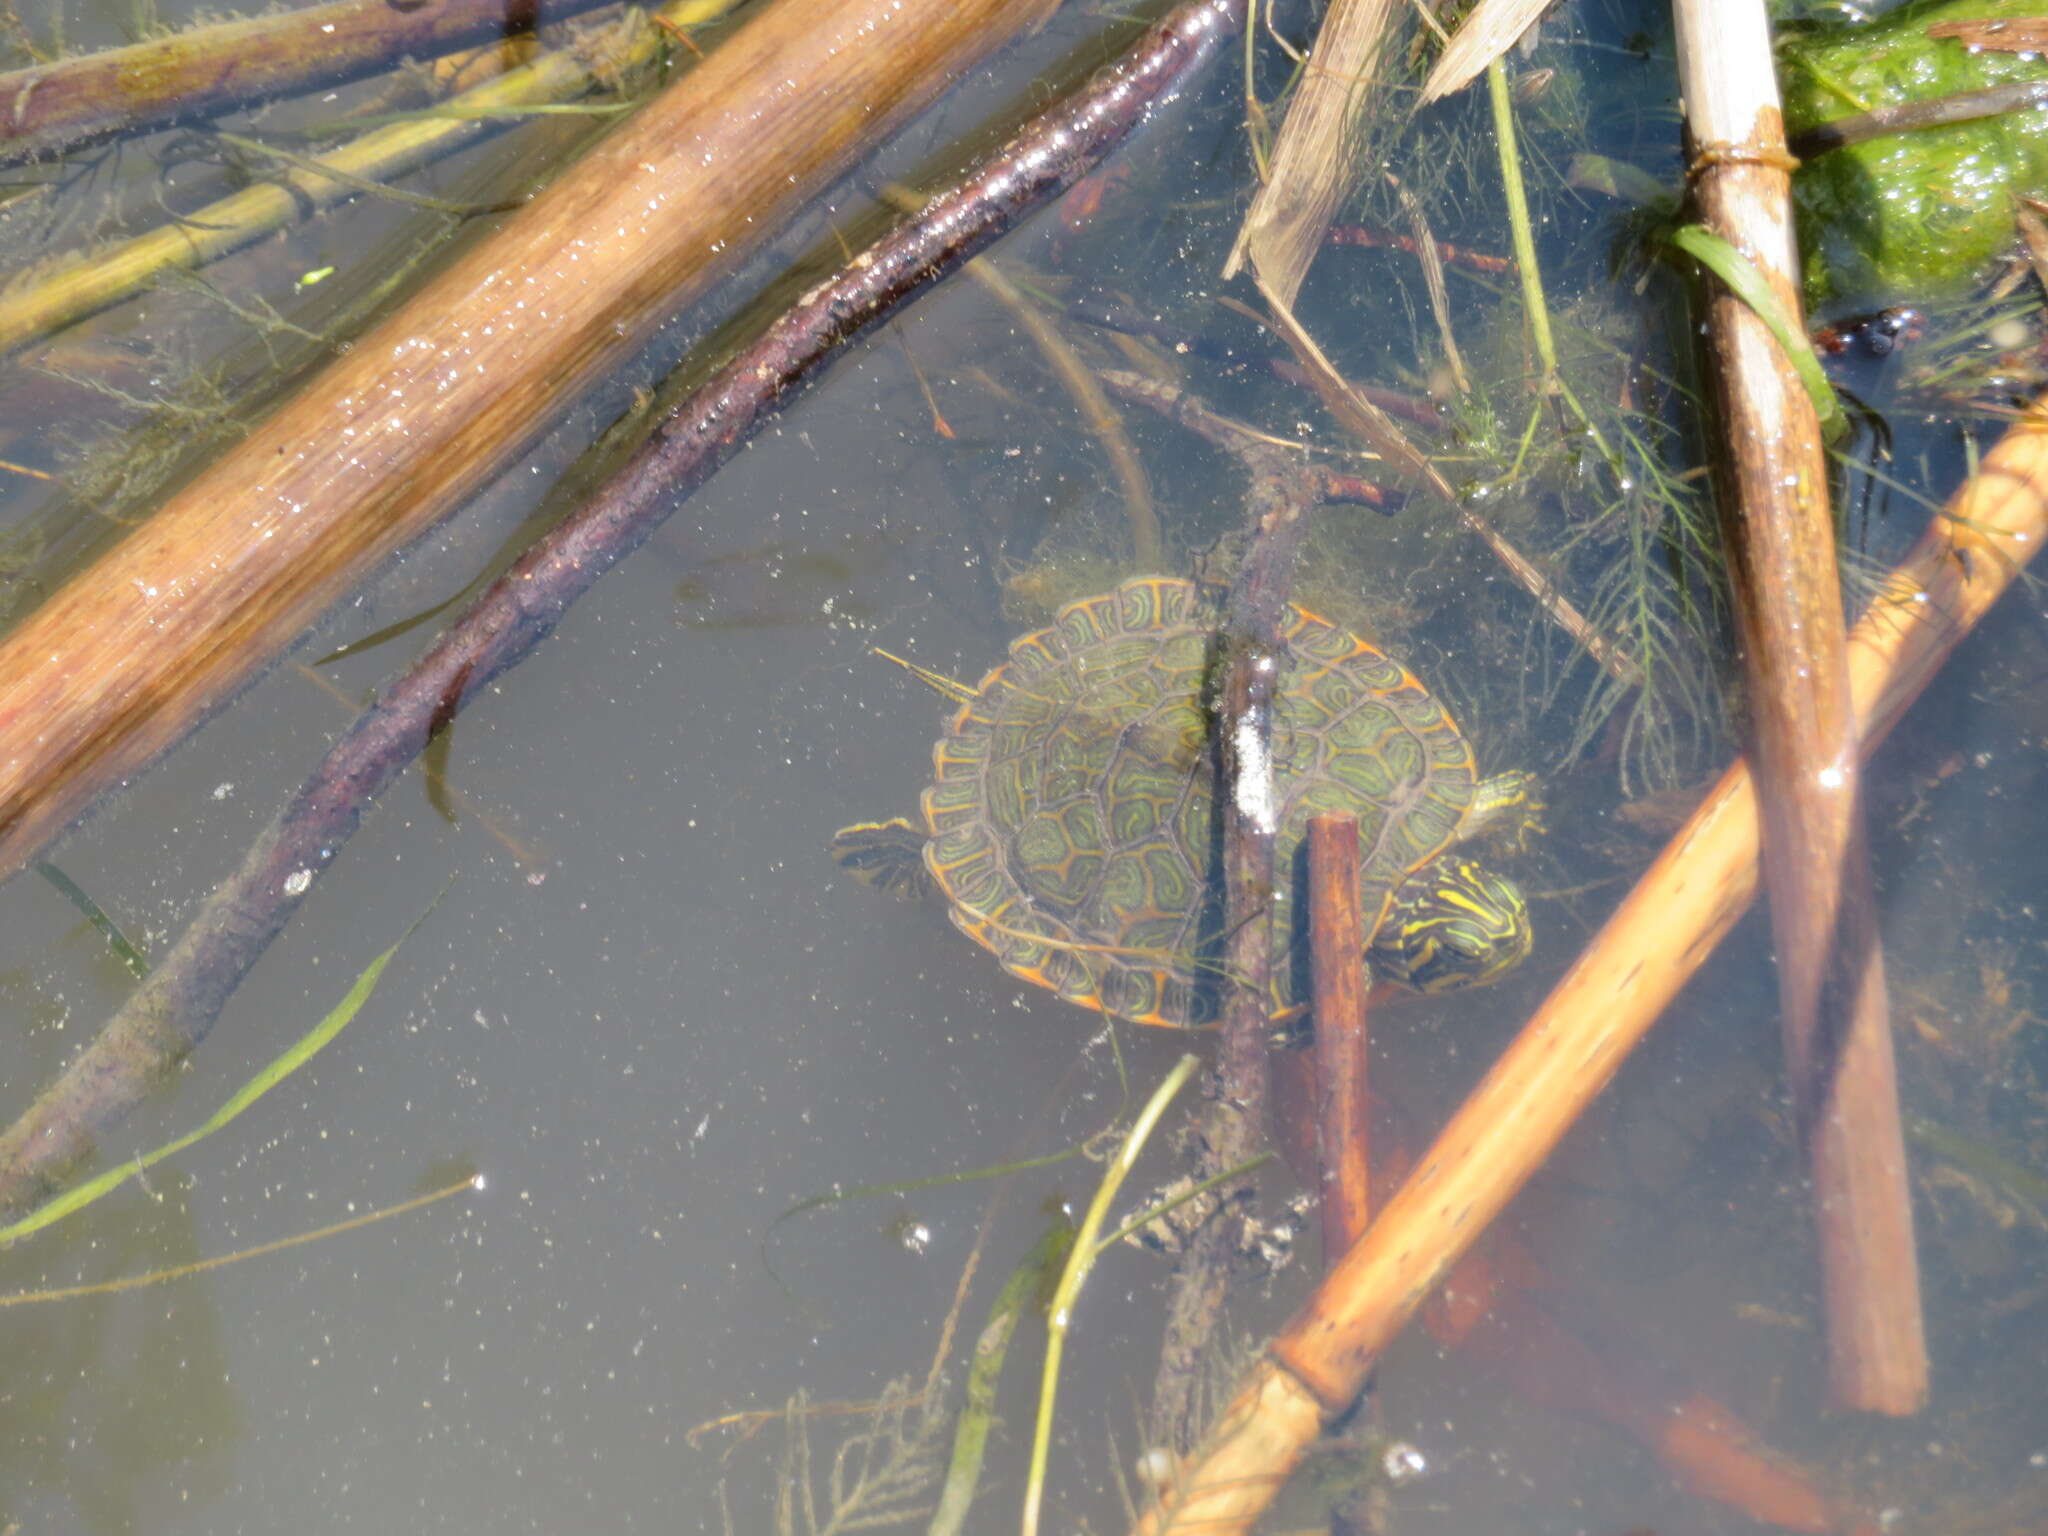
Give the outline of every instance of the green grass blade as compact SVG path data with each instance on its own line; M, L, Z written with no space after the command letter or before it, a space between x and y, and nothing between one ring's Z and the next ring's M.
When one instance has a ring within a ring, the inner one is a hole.
M1048 1310L1048 1334L1021 1528L1025 1536L1037 1536L1064 1342L1073 1307L1098 1254L1097 1241L1113 1201L1169 1105L1200 1064L1196 1055L1184 1055L1141 1109L1131 1129L1108 1166L1075 1237Z
M1698 224L1680 226L1670 234L1670 243L1711 271L1765 324L1787 356L1812 401L1825 439L1833 441L1847 430L1848 421L1804 330L1793 324L1756 265L1726 239Z

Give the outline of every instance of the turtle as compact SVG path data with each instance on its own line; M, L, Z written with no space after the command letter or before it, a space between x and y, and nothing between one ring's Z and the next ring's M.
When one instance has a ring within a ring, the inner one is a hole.
M1188 579L1142 576L1061 608L1048 626L1013 641L1007 658L972 688L917 667L918 676L960 702L936 744L919 826L905 819L849 825L833 836L833 858L858 878L901 894L937 889L957 927L993 953L1009 973L1079 1005L1142 1024L1195 1028L1215 1021L1221 1002L1222 901L1210 685L1221 592ZM1277 831L1271 1011L1276 1020L1299 1017L1307 1001L1303 835L1311 814L1350 811L1358 820L1368 970L1424 994L1491 981L1527 957L1533 938L1524 899L1510 880L1482 868L1463 851L1480 834L1534 825L1534 776L1516 771L1481 779L1469 744L1442 706L1409 671L1378 648L1305 608L1289 606L1281 630L1286 659L1275 701L1272 748L1283 796Z

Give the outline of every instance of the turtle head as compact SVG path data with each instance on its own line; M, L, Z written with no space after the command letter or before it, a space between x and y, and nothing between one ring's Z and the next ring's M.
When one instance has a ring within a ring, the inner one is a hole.
M1418 992L1429 994L1493 982L1528 956L1533 938L1524 897L1512 882L1463 858L1449 857L1427 866L1404 884L1371 949L1369 958L1377 969Z

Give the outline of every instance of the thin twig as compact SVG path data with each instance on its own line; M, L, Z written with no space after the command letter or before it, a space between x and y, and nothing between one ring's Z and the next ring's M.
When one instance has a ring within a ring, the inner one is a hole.
M1163 570L1165 555L1160 523L1145 468L1116 411L1104 395L1093 372L1049 317L989 258L968 262L965 274L981 286L1018 321L1080 411L1083 423L1099 442L1121 490L1136 568L1143 573ZM900 208L907 203L900 189L885 189L885 194Z

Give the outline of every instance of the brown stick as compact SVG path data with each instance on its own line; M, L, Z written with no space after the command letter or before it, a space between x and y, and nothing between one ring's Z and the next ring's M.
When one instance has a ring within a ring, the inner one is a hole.
M1331 1416L1346 1407L1378 1356L1446 1272L1529 1178L1752 899L1758 884L1759 815L1747 764L1737 761L1641 880L1468 1099L1375 1222L1246 1378L1175 1502L1143 1517L1136 1530L1224 1536L1249 1529ZM2048 536L2048 394L2034 401L1890 578L1851 636L1851 680L1866 753L1875 745Z
M1791 141L1790 151L1801 160L1813 158L1832 150L1883 137L2048 107L2048 82L2024 81L1965 91L1930 100L1909 102L1842 117L1808 128Z
M1323 813L1310 819L1307 833L1314 1027L1317 1068L1316 1097L1321 1212L1326 1262L1333 1262L1363 1234L1369 1220L1369 1075L1363 926L1359 900L1359 838L1355 816Z
M1335 224L1327 232L1326 243L1335 246L1396 249L1420 256L1423 250L1414 236L1391 233L1360 224ZM1445 265L1455 265L1490 275L1504 275L1513 269L1512 259L1437 240L1434 245L1439 258Z
M1315 1186L1319 1191L1325 1268L1333 1267L1365 1231L1370 1219L1370 1138L1369 1049L1364 928L1359 896L1360 856L1357 817L1341 812L1310 817L1306 836L1315 1064ZM1372 1478L1349 1490L1329 1513L1330 1536L1370 1536L1388 1529L1388 1489L1383 1481ZM1367 1404L1359 1429L1378 1433L1377 1401Z
M1881 953L1863 830L1837 561L1820 429L1810 398L1762 319L1734 294L1714 284L1706 313L1723 452L1718 457L1722 517L1755 739L1752 755L1765 818L1764 866L1777 958L1785 1052L1819 1228L1831 1381L1838 1406L1904 1416L1925 1400L1927 1369L1911 1211ZM1799 323L1798 260L1791 229L1790 181L1763 0L1677 0L1678 50L1699 209L1708 227L1749 254L1793 324Z
M108 786L140 770L382 559L427 528L541 430L575 391L762 242L789 213L1011 31L1043 18L1054 0L780 0L443 274L129 537L70 581L0 645L0 876L13 872Z
M403 7L388 0L335 0L290 12L196 28L175 35L0 75L0 166L46 157L115 134L150 130L221 114L276 95L305 92L369 75L408 55L433 55L500 36L523 32L607 4L606 0L433 0Z

